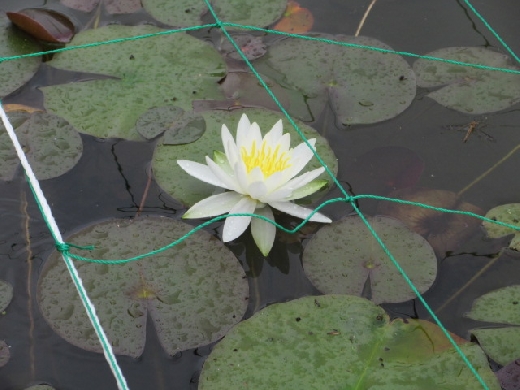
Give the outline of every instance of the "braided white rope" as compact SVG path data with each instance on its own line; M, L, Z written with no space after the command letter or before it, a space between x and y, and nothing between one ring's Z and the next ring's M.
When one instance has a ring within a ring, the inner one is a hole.
M66 265L70 275L79 294L88 316L93 326L102 346L104 355L108 363L117 382L119 390L129 390L128 386L119 366L105 332L101 326L94 306L87 294L77 270L70 258L62 252L62 257ZM8 118L0 101L0 115L5 128L11 140L25 172L29 183L32 188L34 195L47 224L53 236L57 243L63 243L63 239L60 232L51 210L31 167L14 131L13 127Z

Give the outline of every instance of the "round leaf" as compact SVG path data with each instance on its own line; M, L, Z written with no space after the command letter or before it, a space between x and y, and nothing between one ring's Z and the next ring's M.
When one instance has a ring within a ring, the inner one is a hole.
M217 83L225 74L225 64L218 52L207 43L182 33L176 33L145 39L128 41L116 44L96 46L85 50L72 50L57 54L49 64L57 68L81 72L105 74L116 78L43 87L45 108L65 118L81 132L104 138L114 137L138 140L143 139L135 130L135 125L139 117L150 108L171 104L190 111L193 99L218 99L223 98ZM83 44L165 31L152 26L121 26L111 25L93 30L87 30L76 35L69 45L73 46Z
M182 108L174 106L164 106L160 107L155 107L148 110L140 117L136 123L135 130L146 139L150 139L154 138L168 129L172 124L175 121L181 116L184 111Z
M417 84L422 87L442 87L438 90L427 95L443 106L465 113L478 114L498 111L512 106L520 101L520 74L513 74L464 66L425 59L419 59L414 63L413 67L417 75ZM512 65L509 57L482 47L448 47L426 54L431 56L468 63L509 69L520 70L520 68Z
M0 312L4 311L7 307L11 301L13 297L13 289L12 285L7 282L0 280Z
M216 188L193 177L184 172L177 163L177 160L185 159L205 163L205 156L213 157L213 151L224 151L221 136L221 128L224 123L235 137L237 125L242 113L246 112L251 122L257 122L264 135L281 118L285 131L291 133L291 145L294 147L303 141L284 117L279 113L261 109L248 109L246 110L235 110L231 112L221 111L208 111L201 113L206 123L206 130L202 137L195 142L185 145L158 145L155 150L152 165L155 177L159 185L174 198L187 205L192 205L202 199L212 195ZM322 137L310 127L298 121L299 127L307 138L316 138L316 150L334 174L337 172L337 160L326 139ZM311 170L322 166L314 159L307 165L306 170ZM331 180L325 172L319 179L328 179L331 184ZM319 196L319 191L314 197Z
M322 227L308 243L303 254L303 263L305 272L313 284L324 293L333 293L362 295L366 282L370 283L371 298L375 303L390 302L402 302L416 297L390 259L377 242L361 219L355 215ZM425 239L409 230L404 224L392 218L378 216L367 218L370 224L419 291L423 293L433 284L437 271L437 261L434 251Z
M467 317L476 320L502 324L515 325L512 327L474 329L470 331L477 339L484 350L491 358L500 364L505 365L520 356L520 285L515 285L496 290L486 294L480 297L474 301L471 311L466 314Z
M512 203L498 206L489 210L485 217L487 218L516 226L520 226L520 203ZM489 222L483 222L483 225L489 237L493 238L497 238L512 234L516 234L515 235L510 243L509 247L515 250L520 250L520 231L516 230Z
M94 304L101 323L116 353L137 357L141 355L145 342L147 317L150 316L160 342L168 354L173 355L179 351L207 344L217 340L242 318L247 306L248 287L244 272L237 260L229 250L219 241L205 232L199 231L173 248L137 262L116 265L96 264L78 262L77 267L88 294ZM93 258L116 259L132 257L164 246L188 233L192 227L181 222L166 218L150 217L133 220L111 220L88 227L68 238L69 242L79 245L95 245L96 249L88 255ZM54 252L46 263L38 284L38 299L43 316L57 333L71 343L84 349L101 352L101 348L59 253Z
M345 125L374 123L395 117L410 105L416 93L415 75L406 61L399 56L356 47L343 47L327 43L293 38L287 38L270 47L267 55L258 60L255 64L259 71L298 90L306 97L311 108L315 105L313 116L318 117L328 97L335 112L339 123ZM322 34L311 36L360 45L366 45L391 50L389 46L373 38Z
M0 340L0 367L6 365L10 358L10 354L9 347L3 340Z
M37 70L41 61L39 57L28 57L26 58L0 62L0 97L3 97L16 90L27 82L34 74ZM13 30L8 19L5 15L0 15L0 57L18 56L38 51L38 47L33 42L17 33Z
M263 27L270 25L280 17L285 9L287 0L265 0L261 1L253 0L216 0L211 2L219 18L226 22ZM178 0L174 1L164 0L142 0L143 6L153 17L165 24L182 27L202 24L201 16L207 12L207 8L204 1L195 2L188 0Z
M383 309L364 299L352 296L328 295L313 297L306 297L286 303L273 304L233 328L214 349L204 364L200 377L199 390L229 390L249 388L257 390L270 389L343 389L406 390L427 389L474 390L480 386L475 377L453 348L446 346L445 338L437 327L424 321L409 320L405 323L400 319L390 322ZM491 390L498 390L500 387L481 349L476 344L466 343L460 347Z
M66 120L50 114L35 112L27 120L27 114L21 114L13 115L12 125L16 127L15 131L37 178L43 180L59 176L67 172L74 167L82 155L83 147L81 138L77 131ZM12 179L19 164L18 158L3 125L0 125L0 139L3 146L0 149L0 156L2 160L0 164L0 178L8 180Z

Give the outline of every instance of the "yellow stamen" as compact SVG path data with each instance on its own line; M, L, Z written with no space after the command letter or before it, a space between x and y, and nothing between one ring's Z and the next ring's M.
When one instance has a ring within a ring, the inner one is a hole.
M290 167L290 154L287 152L280 152L280 145L277 145L274 149L267 145L264 140L260 148L256 148L256 141L253 142L249 151L244 147L241 148L241 156L246 166L247 172L251 172L254 168L259 167L263 173L265 177L267 177L275 173L286 169Z

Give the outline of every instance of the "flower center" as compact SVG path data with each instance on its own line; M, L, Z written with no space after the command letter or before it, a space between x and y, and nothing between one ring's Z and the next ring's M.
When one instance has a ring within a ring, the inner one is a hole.
M241 148L241 156L246 166L247 173L251 172L254 168L259 167L264 175L266 177L267 177L275 173L286 169L290 167L290 154L287 152L280 152L280 144L273 149L272 147L267 145L265 141L262 143L260 148L256 148L256 141L253 141L251 148L249 151L244 147Z

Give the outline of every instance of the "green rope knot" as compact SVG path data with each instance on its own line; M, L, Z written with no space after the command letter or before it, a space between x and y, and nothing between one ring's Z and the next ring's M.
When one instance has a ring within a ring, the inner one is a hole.
M95 249L95 246L91 245L85 246L79 246L71 243L61 242L57 242L55 246L58 251L62 253L67 253L69 252L71 247L72 247L83 250L88 250L90 251Z

